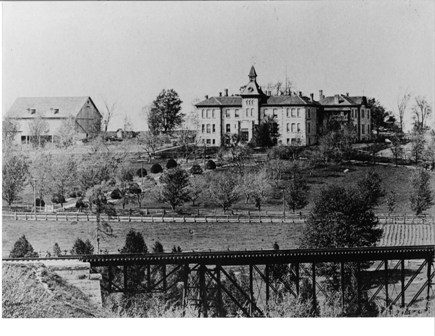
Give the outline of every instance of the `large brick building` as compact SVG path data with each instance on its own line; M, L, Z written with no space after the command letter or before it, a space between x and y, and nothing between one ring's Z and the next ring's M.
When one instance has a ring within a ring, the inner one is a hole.
M34 136L32 129L32 124L36 119L40 118L46 123L47 127L44 131L43 140L52 142L58 134L63 123L69 118L73 118L76 131L83 139L100 131L102 116L90 97L85 96L83 97L23 97L17 98L7 114L8 119L17 126L17 133L15 137L16 142L25 144L30 142Z
M242 141L249 142L252 138L256 127L264 120L269 117L273 117L278 126L279 137L277 143L285 145L311 145L317 143L321 127L326 126L328 120L352 121L358 129L358 140L368 139L371 132L370 110L366 106L366 97L351 97L347 95L337 95L330 97L324 97L322 90L318 101L314 100L313 93L308 98L301 93L291 93L274 96L270 91L264 92L257 82L257 75L254 67L251 67L248 84L242 87L239 94L229 96L226 88L224 95L213 97L206 96L204 100L196 104L200 127L198 135L200 141L211 146L220 146L224 141L226 135L230 136L234 134L239 135Z

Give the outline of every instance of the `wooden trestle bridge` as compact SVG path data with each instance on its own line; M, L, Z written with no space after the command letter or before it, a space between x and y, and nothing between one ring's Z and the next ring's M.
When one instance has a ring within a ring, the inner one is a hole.
M322 302L328 301L335 292L335 305L344 310L352 305L356 310L356 316L369 303L375 303L383 309L390 309L397 307L408 309L427 309L434 296L433 290L435 246L431 245L418 246L376 247L354 248L244 251L196 252L145 254L114 254L59 257L69 259L79 259L84 262L89 262L93 271L103 274L101 289L108 293L118 292L129 293L161 293L183 308L192 305L197 308L199 316L225 316L227 303L231 304L246 316L264 316L268 305L280 298L285 300L283 293L296 297L305 297L314 312Z

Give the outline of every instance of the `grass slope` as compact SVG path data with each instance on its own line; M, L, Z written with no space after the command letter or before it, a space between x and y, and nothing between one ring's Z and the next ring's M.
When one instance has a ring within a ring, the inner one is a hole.
M80 318L103 317L110 317L110 314L102 309L95 306L90 302L88 297L75 287L68 284L59 276L47 270L47 268L41 264L15 264L3 264L2 271L2 318L63 318L76 317Z

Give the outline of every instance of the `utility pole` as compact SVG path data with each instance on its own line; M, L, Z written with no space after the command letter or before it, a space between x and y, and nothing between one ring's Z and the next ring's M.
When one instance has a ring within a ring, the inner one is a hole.
M33 178L34 186L34 207L35 219L36 217L36 211L37 213L36 206L36 180L37 179Z
M283 214L284 219L285 217L285 189L283 189L282 192L282 200Z

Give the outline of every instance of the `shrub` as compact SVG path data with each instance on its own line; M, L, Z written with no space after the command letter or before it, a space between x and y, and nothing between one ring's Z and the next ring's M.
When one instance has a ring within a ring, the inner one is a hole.
M74 244L72 249L71 252L72 255L82 255L93 254L94 250L94 248L89 239L85 240L87 241L85 242L79 238L78 237Z
M147 176L147 170L145 168L141 168L137 170L137 176L142 177L143 177Z
M64 196L63 195L55 194L54 194L51 199L52 203L58 204L62 204L66 201Z
M117 188L115 189L111 192L110 197L113 199L120 199L122 198L122 194L120 190Z
M35 201L36 205L36 206L40 207L44 207L45 205L45 201L42 199L38 198L37 197Z
M53 256L54 256L58 257L62 255L61 249L60 248L58 244L59 243L55 243L53 247Z
M25 236L26 235L23 235L16 241L12 250L10 253L9 257L12 258L34 257L38 257L38 255L34 250L32 246L28 241Z
M142 191L140 187L137 183L131 183L129 186L128 191L129 193L134 194L136 195L141 193Z
M174 159L170 159L167 161L166 168L169 169L177 167L177 163Z
M216 169L216 165L214 161L213 160L209 160L209 162L208 160L205 166L205 169L212 170Z
M160 164L157 163L153 165L150 170L152 172L150 173L156 174L160 173L164 170L163 169Z
M123 181L133 181L133 176L132 172L131 172L127 170L125 171L123 171L121 177Z
M200 165L196 164L192 166L190 170L190 173L194 175L202 174L203 172L202 167L201 169Z
M84 201L83 198L81 198L77 200L75 207L79 210L81 210L87 207L87 206Z

